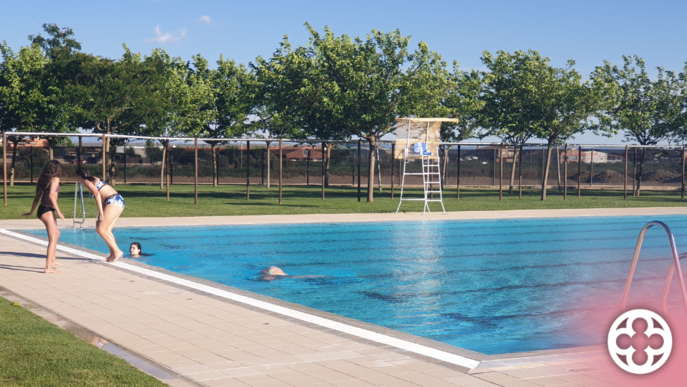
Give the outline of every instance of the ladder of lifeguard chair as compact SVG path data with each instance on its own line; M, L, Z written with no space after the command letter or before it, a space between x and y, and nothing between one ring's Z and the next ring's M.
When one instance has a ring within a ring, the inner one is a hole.
M78 223L82 229L85 222L86 215L85 211L85 207L83 197L83 190L81 184L77 182L75 188L74 206L73 219L73 227L74 229ZM82 221L76 221L77 207L77 201L80 194L82 214Z
M401 205L403 201L424 201L423 211L423 215L427 212L432 212L429 208L429 202L440 202L445 215L446 213L443 203L443 197L441 179L440 165L438 153L429 155L421 154L422 173L407 172L406 166L409 160L407 158L410 147L410 120L408 126L406 142L406 146L403 151L403 171L399 204L396 213L400 210ZM405 175L422 175L423 181L423 198L403 198L405 179ZM425 145L429 137L429 121L425 138ZM439 199L432 199L430 195L434 193L439 193ZM438 188L438 191L434 189L435 184Z

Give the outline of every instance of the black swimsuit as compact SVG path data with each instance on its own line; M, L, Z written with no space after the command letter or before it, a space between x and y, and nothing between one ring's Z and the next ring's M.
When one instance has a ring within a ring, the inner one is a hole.
M44 205L40 205L37 210L37 217L40 219L45 213L50 212L55 212L56 210L54 208L48 207Z

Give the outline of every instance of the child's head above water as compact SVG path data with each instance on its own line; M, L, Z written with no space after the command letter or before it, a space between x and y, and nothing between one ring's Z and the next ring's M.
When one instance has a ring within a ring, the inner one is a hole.
M134 243L131 243L129 251L132 257L133 256L139 256L142 254L141 247L140 243L136 242L132 242Z

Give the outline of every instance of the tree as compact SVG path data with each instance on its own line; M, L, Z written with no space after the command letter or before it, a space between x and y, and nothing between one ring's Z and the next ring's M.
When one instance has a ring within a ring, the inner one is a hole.
M450 74L447 93L436 112L429 111L424 115L459 119L459 123L449 122L442 123L440 136L442 142L460 142L472 138L480 137L482 129L479 123L480 112L484 104L479 98L482 91L482 82L479 71L473 70L469 72L460 71L458 62L454 62L454 72ZM447 179L448 155L451 145L443 145L442 150L444 155L443 172L444 170L443 182Z
M75 57L76 64L68 91L72 97L74 105L79 107L78 114L80 126L102 134L134 135L141 133L146 116L154 111L157 105L152 86L156 73L156 68L143 60L140 54L132 52L123 44L125 52L122 57L117 61L101 57L78 53ZM107 173L110 183L115 184L115 168L114 159L116 146L124 143L124 139L113 139L107 138L104 145L109 151L111 163Z
M3 131L43 131L46 123L45 119L50 109L50 99L43 92L43 70L47 62L40 46L22 47L17 54L4 41L0 48L3 60L0 66L0 101L2 101L0 111ZM10 169L10 186L14 186L15 168L18 144L24 136L7 136L8 143L12 142L13 146Z
M542 182L541 200L545 202L552 147L559 142L570 138L587 130L599 130L598 126L590 118L603 108L602 83L582 82L581 76L574 68L574 61L569 60L565 68L555 68L549 65L549 58L541 57L537 51L517 51L513 54L499 51L496 58L485 50L482 61L488 68L496 70L493 81L484 82L505 82L508 86L498 86L499 93L489 93L484 110L484 120L492 127L532 134L536 137L547 141L547 149L545 167Z
M641 145L655 145L674 136L684 124L685 78L677 76L674 72L665 70L661 67L656 68L658 72L656 81L652 81L646 71L644 60L638 57L623 56L624 66L620 68L607 62L602 66L597 67L592 75L592 79L598 82L610 85L606 90L605 96L611 106L599 118L602 125L610 130L624 130L626 141L635 141ZM639 163L639 172L637 179L636 195L639 196L641 187L643 166L645 160L646 148L642 148Z
M197 72L211 85L214 104L212 108L216 111L215 118L202 128L201 136L209 138L234 138L241 137L251 131L252 127L249 123L249 116L253 110L255 98L252 92L256 89L255 80L255 75L242 65L237 65L233 60L225 59L220 55L217 70L210 70L205 67ZM217 186L218 182L217 169L217 156L215 148L219 143L218 141L207 141L211 147L213 163L213 185Z

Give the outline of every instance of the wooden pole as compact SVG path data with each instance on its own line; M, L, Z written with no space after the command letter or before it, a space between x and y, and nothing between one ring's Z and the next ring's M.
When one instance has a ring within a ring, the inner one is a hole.
M624 173L624 200L628 199L627 198L627 183L628 163L628 152L629 150L627 145L626 144L625 150L625 154Z
M3 196L4 206L7 206L7 138L6 133L4 130L2 133L3 156Z
M568 168L568 146L566 143L565 147L564 162L564 200L567 200L567 188Z
M358 182L357 180L358 186L358 202L362 201L361 200L361 139L359 139L358 142Z
M580 185L581 177L581 168L582 146L578 147L578 159L577 157L578 165L578 191L578 198L582 197L581 196L581 183Z
M590 188L593 184L593 169L594 163L593 158L594 154L594 150L592 147L590 154L590 183L589 181Z
M194 165L196 170L195 173L195 177L193 182L196 200L196 205L198 205L198 139L194 137L193 142L193 146L195 165Z
M249 164L250 156L250 141L247 141L246 158L246 171L247 175L246 188L246 195L247 201L250 200L250 162Z
M632 158L632 197L638 196L637 195L637 188L635 188L636 182L637 184L637 148L634 148L634 155Z
M391 198L394 199L394 167L395 161L394 157L395 153L395 143L392 144L392 149L391 174Z
M458 145L457 154L457 194L456 198L459 199L460 197L460 175L461 149L461 145Z
M681 199L684 199L685 191L685 183L686 185L685 176L685 153L686 149L685 145L683 145L682 150L682 178Z
M283 139L280 138L279 143L279 204L282 204L282 191L283 171L282 163L283 157Z
M322 156L321 157L321 162L322 160L321 167L322 175L321 179L322 199L324 202L325 198L325 144L326 143L322 142L321 147Z
M502 201L503 178L503 149L501 146L498 148L499 154L500 167L499 190L499 201Z
M82 164L82 138L80 135L78 138L78 143L77 160L78 166L81 166Z
M105 134L102 134L102 180L105 181L106 179L107 152L106 145L107 140Z
M169 140L166 141L167 165L168 163L166 170L166 191L167 201L171 200L170 199L170 193L171 171L170 173L171 165L171 155L169 143Z
M519 184L518 182L519 190L519 197L521 200L522 196L522 171L523 155L522 150L523 152L523 147L521 144L519 151L519 162L518 166L519 170Z

